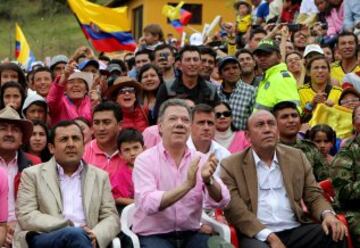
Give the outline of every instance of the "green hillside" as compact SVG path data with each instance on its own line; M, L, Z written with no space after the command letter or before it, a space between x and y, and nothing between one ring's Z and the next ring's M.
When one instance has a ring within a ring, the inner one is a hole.
M18 22L24 33L27 39L31 49L34 53L37 60L43 60L47 56L52 56L56 54L63 53L69 55L80 45L89 45L78 24L74 16L63 0L0 0L0 59L9 58L14 60L15 38L15 22ZM102 4L107 1L92 1Z

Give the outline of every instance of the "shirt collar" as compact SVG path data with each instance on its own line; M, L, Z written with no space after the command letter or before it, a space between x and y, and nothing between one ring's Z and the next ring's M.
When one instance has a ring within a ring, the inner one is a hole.
M79 167L77 169L70 177L74 177L81 174L84 168L83 162L81 159ZM59 176L61 177L68 176L65 173L63 168L57 163L56 162L57 171Z
M261 163L264 163L260 158L255 151L256 150L251 149L252 151L253 156L255 163L256 167L260 166ZM274 156L272 160L272 164L278 165L279 164L276 152L275 150Z
M117 155L118 155L119 151L120 150L116 150L113 154L110 155L101 150L98 145L96 139L95 139L91 141L91 145L93 149L95 154L98 155L104 155L104 156L112 158L113 157Z
M161 154L165 156L165 158L167 158L171 155L169 153L165 148L162 141L158 144L158 148L159 148ZM185 148L184 158L190 156L191 154L191 149L195 150L195 147L194 149L190 147L188 143L186 143Z
M11 161L8 162L10 163L6 163L4 159L0 156L1 162L2 160L5 164L9 165L13 165L11 164L17 165L18 158L18 154L19 154L17 150L15 156Z

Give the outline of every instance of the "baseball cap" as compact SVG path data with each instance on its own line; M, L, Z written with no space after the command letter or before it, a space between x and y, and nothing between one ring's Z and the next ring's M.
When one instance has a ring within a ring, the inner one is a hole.
M50 70L54 69L52 68L54 67L58 64L61 63L65 63L65 65L68 61L68 60L67 56L63 55L57 55L53 57L52 58L50 64Z
M202 34L200 33L193 33L190 37L189 39L190 45L198 46L203 45L203 41Z
M122 72L121 68L118 64L112 63L113 64L109 64L107 68L107 70L110 74L116 71L120 72L120 73Z
M275 51L280 52L280 50L277 44L272 40L263 40L259 42L258 46L253 52L253 54L259 53L260 52L271 53Z
M79 70L81 70L81 71L86 67L89 65L94 65L98 70L100 66L100 65L98 61L94 59L86 59L82 61L79 65Z
M304 52L303 56L304 58L311 53L317 53L323 55L324 55L324 53L321 47L317 44L310 44L306 46Z
M218 63L218 70L221 71L224 66L229 63L235 63L239 64L239 62L235 57L231 56L226 56L222 58L221 57Z

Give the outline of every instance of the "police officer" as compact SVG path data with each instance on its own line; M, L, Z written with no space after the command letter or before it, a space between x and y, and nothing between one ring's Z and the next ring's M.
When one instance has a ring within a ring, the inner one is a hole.
M259 67L264 72L263 78L259 85L254 110L263 109L270 111L275 104L282 101L289 101L294 102L298 107L300 104L300 98L297 89L296 81L289 71L288 71L285 63L281 63L281 54L278 46L273 40L262 40L254 51L254 55Z

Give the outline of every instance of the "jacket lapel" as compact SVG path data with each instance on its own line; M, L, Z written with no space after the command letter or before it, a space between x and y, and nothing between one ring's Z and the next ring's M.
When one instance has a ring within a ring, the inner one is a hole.
M45 164L44 165L42 169L42 177L43 177L54 196L57 202L59 209L63 210L61 194L60 192L59 179L57 174L56 163L54 156L50 161Z
M90 212L90 207L92 196L94 186L95 182L95 174L93 170L90 170L88 165L84 162L84 172L82 175L82 182L83 188L82 186L83 198L83 202L84 212L87 220L89 220L90 216L89 214Z
M278 145L276 149L277 156L283 179L286 191L287 192L289 201L293 209L294 209L294 200L293 202L294 196L292 184L292 172L291 168L292 162L290 157L284 152L282 148Z
M249 195L251 202L251 206L254 213L257 214L258 191L258 181L255 162L252 153L252 149L248 149L247 152L244 157L243 162L243 166L241 167L243 170L244 175L246 182L245 182L248 188Z

